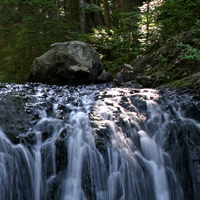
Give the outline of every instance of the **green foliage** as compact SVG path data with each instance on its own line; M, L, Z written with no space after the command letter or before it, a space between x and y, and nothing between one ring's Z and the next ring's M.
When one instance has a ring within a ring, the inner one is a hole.
M105 65L106 70L114 75L120 71L123 67L125 63L130 63L135 57L141 53L141 44L138 39L140 36L138 31L139 29L138 21L139 21L141 16L140 16L138 8L134 8L132 12L129 12L119 13L115 15L115 18L121 21L121 27L114 27L110 30L99 28L101 29L94 29L94 33L91 38L92 38L92 43L95 43L97 45L97 49L102 55L102 59Z
M152 44L158 41L159 35L159 31L160 27L156 23L157 16L159 15L159 12L157 8L161 5L162 1L145 1L144 3L143 1L143 6L140 7L141 17L141 19L139 23L140 27L141 35L141 39L144 45L144 48L147 49Z
M160 62L163 66L163 67L167 66L167 58L165 57L161 54L159 54L159 64Z
M147 74L152 70L152 66L148 64L148 66L147 64L144 71L145 73L145 75L149 75Z
M138 38L140 37L138 33L138 22L140 18L140 15L137 8L133 8L133 3L122 0L125 6L123 7L116 2L108 1L112 23L112 29L110 30L105 29L104 9L102 0L94 1L93 2L89 1L84 5L85 15L85 23L87 34L81 34L80 7L80 0L66 1L44 0L25 0L21 1L17 0L0 0L0 81L4 81L9 82L10 78L14 81L21 82L27 79L33 60L48 50L50 45L55 42L59 42L71 40L79 40L90 43L94 46L101 55L107 71L115 74L120 71L125 63L129 63L139 54L141 47Z
M99 28L101 29L94 29L94 33L90 37L90 43L92 43L96 45L94 46L101 55L102 57L102 61L104 62L105 66L105 70L113 74L113 75L120 71L123 67L124 64L127 63L131 62L138 54L140 50L140 45L136 43L135 42L132 38L132 34L128 31L127 32L128 27L124 27L120 29L114 29L114 28L110 30Z
M194 60L199 62L200 60L200 50L199 50L195 48L194 48L188 44L183 44L182 42L177 45L184 48L185 48L184 55L182 55L180 56L181 60Z
M87 13L96 12L96 13L104 11L103 10L103 8L93 3L88 4L90 3L85 3L84 6L84 11Z
M0 10L4 12L0 12L0 80L2 82L8 82L12 81L17 82L23 82L27 80L31 66L33 61L36 57L41 55L49 49L50 44L60 41L66 41L66 30L71 29L71 24L65 21L64 15L58 16L58 9L56 6L55 1L41 0L24 1L18 2L20 1L14 0L10 1L0 0Z
M101 56L102 62L103 60L105 70L109 72L114 75L120 71L123 67L125 63L130 63L141 51L141 45L138 39L140 37L138 33L139 26L138 25L138 20L140 19L139 10L135 7L135 11L119 13L116 12L113 17L119 21L120 21L120 24L113 24L112 29L108 29L104 26L100 26L96 28L93 28L91 33L86 34L82 35L79 34L73 35L73 38L92 44L94 48L98 51Z
M87 34L81 34L80 5L80 0L66 1L44 0L0 0L0 81L4 81L8 82L12 76L12 81L21 82L27 80L30 68L34 59L47 51L51 43L73 40L80 40L92 44L100 54L106 70L114 75L121 70L125 63L129 63L144 50L150 49L150 45L155 44L155 42L166 40L175 36L181 32L186 31L193 27L200 28L200 0L190 1L192 0L166 0L161 4L156 4L152 6L153 1L144 1L144 8L142 13L140 13L138 7L133 7L138 1L128 1L122 0L123 5L117 1L108 1L112 28L109 30L105 28L104 9L102 0L94 1L85 1L84 9L85 11L85 27ZM190 59L200 61L200 52L196 46L194 47L180 43L185 50L180 59ZM156 58L162 66L166 67L169 61L162 53ZM154 69L150 65L145 72L148 73ZM139 32L141 26L145 27L145 31Z
M179 80L172 81L169 85L171 87L193 87L195 85L196 81L193 77L193 79L189 77L188 78L184 78Z
M180 33L188 30L195 25L197 20L199 20L200 15L199 10L198 8L200 4L200 0L193 1L189 0L165 0L164 3L159 6L156 10L159 14L156 20L157 27L160 27L160 31L161 38L165 40L166 39L171 38L175 36Z
M199 18L196 22L194 27L199 28L200 28L200 20Z

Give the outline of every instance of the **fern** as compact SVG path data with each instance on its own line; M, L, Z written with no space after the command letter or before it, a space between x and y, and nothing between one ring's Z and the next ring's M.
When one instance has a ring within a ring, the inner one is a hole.
M179 56L181 60L194 60L199 62L200 60L200 50L199 50L195 48L194 48L188 44L183 44L182 42L178 44L178 46L183 47L185 48L185 52L184 55Z

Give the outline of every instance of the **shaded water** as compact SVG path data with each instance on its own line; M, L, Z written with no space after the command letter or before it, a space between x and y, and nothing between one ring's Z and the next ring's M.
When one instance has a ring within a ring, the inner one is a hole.
M4 84L0 90L0 97L2 102L7 101L8 106L16 101L9 118L15 125L11 131L11 126L3 119L4 124L0 133L0 200L54 200L158 200L172 200L195 199L200 188L194 186L192 177L196 173L198 178L199 163L195 162L191 173L191 163L193 156L198 161L198 148L190 149L190 143L194 144L193 140L187 143L189 134L197 136L200 132L200 126L197 119L186 116L185 105L192 100L185 94L184 99L159 91L150 89L114 88L108 85L97 85L73 87L61 87L38 84L10 85ZM183 159L180 155L186 154L192 153L188 155ZM22 121L28 125L19 126ZM8 112L8 110L0 108L2 112ZM183 182L187 180L191 180L187 185Z

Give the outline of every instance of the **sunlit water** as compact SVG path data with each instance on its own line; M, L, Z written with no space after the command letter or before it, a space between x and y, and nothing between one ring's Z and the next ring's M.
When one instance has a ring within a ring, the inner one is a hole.
M184 200L183 191L174 171L171 158L164 148L167 124L172 123L173 119L169 111L165 111L157 102L160 96L157 90L148 90L120 89L102 86L83 86L75 88L42 85L14 86L7 85L5 90L1 90L1 95L15 92L19 96L26 93L27 99L25 108L39 117L34 120L33 126L24 134L18 136L25 137L34 134L34 141L31 147L22 143L14 144L9 140L4 132L0 130L0 200L43 200L47 199L64 200L166 200ZM185 120L181 112L172 106L180 119ZM193 121L198 129L200 124ZM27 88L31 89L27 93Z

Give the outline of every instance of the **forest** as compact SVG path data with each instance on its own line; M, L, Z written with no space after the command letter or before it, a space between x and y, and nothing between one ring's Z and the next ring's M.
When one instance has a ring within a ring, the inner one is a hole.
M28 77L31 66L34 59L49 50L52 43L79 40L91 44L99 53L104 64L104 69L114 75L121 70L124 64L131 62L140 55L151 50L155 47L173 38L177 35L192 29L200 30L200 0L149 0L145 1L141 0L0 0L0 82L11 82L22 83L26 82ZM200 41L200 36L194 39ZM200 54L198 50L199 56L200 61Z

